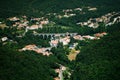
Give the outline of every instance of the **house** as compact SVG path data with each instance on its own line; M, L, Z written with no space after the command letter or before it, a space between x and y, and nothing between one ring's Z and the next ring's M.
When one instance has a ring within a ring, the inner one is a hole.
M56 16L57 18L61 19L62 17L63 16L60 15Z
M84 36L81 36L86 39L91 39L91 40L95 39L95 37L88 35Z
M100 25L97 23L90 23L88 26L94 28L96 28Z
M42 24L39 24L38 27L42 29L43 28Z
M42 54L48 56L53 53L50 52L46 50L50 49L48 48L39 48L34 44L30 45L28 45L21 49L18 50L21 51L27 51L25 50L34 51L37 53Z
M96 8L90 8L87 10L92 11L96 11L98 9Z
M58 41L63 43L63 45L67 45L70 41L70 37L68 35L67 37L59 39L60 40Z
M107 33L105 32L103 32L100 34L107 35Z
M2 43L3 42L8 40L8 38L6 37L2 37L4 38L1 38Z
M44 25L49 23L49 20L47 19L39 22L41 23L39 24Z
M32 50L36 50L34 49L38 47L34 44L30 45L28 45L21 49L20 51Z
M24 15L24 16L21 17L25 19L28 17Z
M20 19L16 17L12 17L8 19L11 21L16 21L20 20Z
M75 39L78 40L84 40L82 36L81 35L77 35L72 37Z
M49 42L51 47L57 47L57 46L59 42L58 40L52 40Z
M37 25L33 25L28 28L30 30L38 29L40 27Z
M60 80L60 78L59 77L55 77L54 80Z
M107 33L105 32L101 32L103 33L97 33L93 35L98 38L105 36L103 35L107 35Z
M49 55L53 53L48 52L46 48L40 48L38 49L33 50L38 53L43 53L41 54L49 56Z
M84 22L83 25L88 25L88 23L86 22Z
M55 69L55 72L58 73L60 72L60 69Z
M75 8L74 10L78 11L76 10L81 11L82 11L82 8Z
M64 71L66 70L66 67L65 66L61 66L61 70Z
M70 16L66 14L65 13L64 17L67 18Z
M77 15L75 14L69 14L70 17L73 16Z
M75 43L71 45L70 44L69 49L75 49L75 48L78 44L79 43Z

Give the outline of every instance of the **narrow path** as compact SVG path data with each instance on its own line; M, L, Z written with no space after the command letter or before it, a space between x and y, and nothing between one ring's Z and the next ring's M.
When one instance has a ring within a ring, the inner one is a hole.
M63 76L62 65L60 65L60 73L59 74L60 80L63 80Z

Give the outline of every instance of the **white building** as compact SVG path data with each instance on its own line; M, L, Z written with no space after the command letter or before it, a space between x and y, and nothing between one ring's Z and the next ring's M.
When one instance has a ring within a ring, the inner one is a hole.
M9 39L7 37L3 37L2 39L1 37L2 42L7 41Z

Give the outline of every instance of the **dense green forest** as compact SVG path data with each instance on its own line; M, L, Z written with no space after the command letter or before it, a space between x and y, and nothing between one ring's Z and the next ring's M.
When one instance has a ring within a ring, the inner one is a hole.
M81 49L81 53L77 56L77 59L74 64L75 64L73 75L72 74L71 80L118 80L120 78L119 74L120 76L120 63L119 65L120 57L120 48L119 50L120 44L119 46L120 42L120 29L119 24L114 26L113 26L112 30L110 30L110 34L106 36L101 39L96 41L92 41L86 46L85 46ZM113 28L116 28L116 30L114 29Z
M34 52L22 52L22 53L15 50L14 50L8 46L0 46L0 55L1 61L0 61L2 66L0 68L0 79L3 80L53 80L54 77L57 76L57 75L54 70L54 69L60 67L55 63L59 61L54 57L52 56L49 57L40 55L41 54L37 54Z
M104 11L105 13L107 9L108 12L109 11L113 11L115 9L117 12L119 9L119 5L120 1L118 0L112 1L114 0L97 0L99 1L93 0L92 1L90 0L65 0L66 1L62 0L53 0L51 1L47 0L41 1L43 0L16 0L18 1L14 0L8 0L10 1L5 0L1 0L0 3L1 15L3 18L4 14L6 18L9 14L14 15L13 13L18 14L16 15L21 14L23 14L21 13L26 14L35 15L35 13L40 14L41 11L48 12L59 12L61 10L69 8L73 8L85 6L93 6L102 8L100 10ZM102 13L104 12L100 12Z

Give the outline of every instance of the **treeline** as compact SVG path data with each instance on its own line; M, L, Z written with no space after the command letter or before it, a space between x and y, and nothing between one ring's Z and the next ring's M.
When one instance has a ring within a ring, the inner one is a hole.
M18 0L20 1L12 0L9 1L5 0L1 0L0 3L0 17L6 17L18 15L22 15L37 16L44 15L46 13L55 12L59 12L64 9L73 8L79 7L90 6L97 7L101 9L97 11L100 13L98 14L109 12L114 10L119 11L120 9L119 5L120 1L118 0L112 1L114 0L97 0L99 1L94 0L90 1L92 0L67 0L66 1L62 0L53 0L51 1L47 0L41 1L43 0L33 0L35 1L29 0ZM96 15L98 15L97 13Z

